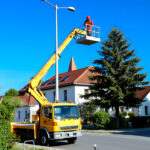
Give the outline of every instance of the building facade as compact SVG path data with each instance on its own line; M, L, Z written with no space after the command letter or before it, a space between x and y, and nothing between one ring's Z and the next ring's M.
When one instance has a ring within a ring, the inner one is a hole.
M19 96L18 96L22 103L23 107L19 108L16 108L15 111L15 116L14 121L17 122L33 122L33 120L37 119L35 118L38 110L39 110L39 106L35 99L27 93L23 94L25 95Z
M81 98L81 95L85 95L85 94L89 93L89 86L91 83L91 82L88 77L91 76L95 75L88 70L91 69L91 66L84 68L80 69L76 69L76 66L73 58L71 58L70 65L68 71L59 75L59 102L64 103L68 103L70 99L72 102L77 104L80 105L86 102L87 102L91 101L89 99ZM120 107L120 112L134 112L136 116L150 116L150 87L146 86L148 87L143 87L143 90L137 90L136 93L137 97L142 100L144 100L144 102L137 108L131 108L127 109L124 107ZM49 102L54 103L55 101L55 76L52 77L44 82L40 87L42 91L46 97ZM19 111L23 114L21 119L19 120L22 120L27 117L25 116L29 116L31 117L30 121L34 120L32 119L33 114L39 109L39 105L38 107L36 103L34 106L32 105L29 106L25 105L24 108L17 108L15 112L17 115L18 113L18 118L19 118ZM115 112L111 107L108 111L111 116L114 116ZM19 91L22 92L23 92L27 89L25 88L24 88ZM17 121L20 119L17 119L15 120ZM29 115L26 114L28 113Z

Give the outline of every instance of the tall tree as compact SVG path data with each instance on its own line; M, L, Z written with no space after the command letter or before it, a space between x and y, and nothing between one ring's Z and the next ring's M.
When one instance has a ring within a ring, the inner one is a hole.
M129 48L131 44L128 44L128 40L124 38L124 33L121 32L121 30L117 30L116 28L112 28L111 32L108 35L108 39L103 42L102 41L102 45L101 50L97 51L100 57L99 59L94 60L94 67L89 71L94 72L98 75L95 75L89 77L89 78L92 82L90 89L91 93L83 96L86 97L93 97L96 104L97 104L103 108L107 109L111 107L115 108L116 114L115 112L116 120L116 128L119 128L119 108L120 106L131 107L136 107L140 105L141 101L141 100L137 99L135 94L135 90L140 86L148 84L149 83L144 81L147 75L142 73L138 73L144 68L138 67L138 64L140 60L139 58L134 56L136 55L135 50L129 50Z

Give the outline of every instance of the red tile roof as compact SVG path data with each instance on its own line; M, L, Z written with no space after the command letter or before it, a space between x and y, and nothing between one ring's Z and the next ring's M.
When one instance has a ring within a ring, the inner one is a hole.
M136 90L136 94L137 98L142 99L140 100L144 99L144 98L150 91L150 86L145 86L144 88L143 86L141 90Z
M91 66L88 67L80 69L67 72L60 74L59 75L59 86L65 86L75 84L90 84L91 82L88 78L88 76L91 76L95 74L96 73L92 73L88 70L92 68ZM41 85L41 89L54 88L55 86L55 76L52 77L46 81ZM26 87L22 89L21 88L20 92L24 92L26 89Z
M94 74L92 73L88 70L92 67L87 67L85 68L80 69L67 72L60 74L59 75L59 86L65 86L73 84L90 84L91 82L88 78L88 76L90 76ZM41 84L41 89L54 88L55 86L55 76L54 76L49 79L50 80L45 81L45 82L42 86Z
M28 94L30 93L25 93L24 95L18 96L20 98L23 105L23 106L27 106L36 105L36 101L34 97L30 95Z

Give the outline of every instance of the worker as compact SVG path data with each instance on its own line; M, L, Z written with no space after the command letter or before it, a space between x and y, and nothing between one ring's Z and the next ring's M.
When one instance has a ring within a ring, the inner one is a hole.
M87 34L88 35L90 36L91 34L93 22L90 18L90 16L87 16L85 23L84 21L84 26L86 26Z

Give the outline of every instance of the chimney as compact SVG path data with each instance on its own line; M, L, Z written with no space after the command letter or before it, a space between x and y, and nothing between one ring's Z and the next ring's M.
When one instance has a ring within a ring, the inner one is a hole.
M72 71L76 70L76 66L73 58L72 56L69 67L68 72L71 71Z

